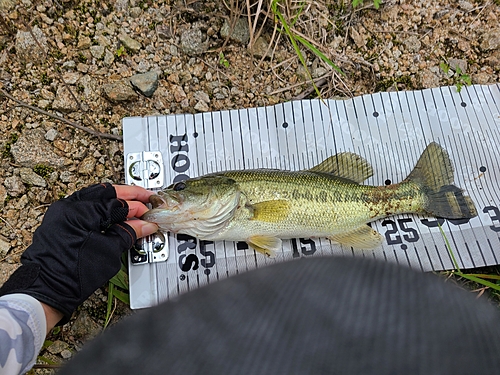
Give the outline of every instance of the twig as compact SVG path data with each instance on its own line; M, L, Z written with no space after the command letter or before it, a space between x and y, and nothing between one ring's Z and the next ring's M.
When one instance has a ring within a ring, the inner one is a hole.
M315 92L315 88L314 87L310 87L305 90L293 98L291 99L294 100L301 100L307 97L314 92ZM327 83L327 78L321 78L320 80L316 82L316 86L318 89L320 88Z
M105 138L113 140L122 141L123 137L119 135L108 134L99 132L62 117L28 104L14 97L8 93L4 90L0 88L0 93L9 99L13 101L19 106L27 108L39 113L55 119L62 122L66 124L74 127L86 132L94 136L99 137Z

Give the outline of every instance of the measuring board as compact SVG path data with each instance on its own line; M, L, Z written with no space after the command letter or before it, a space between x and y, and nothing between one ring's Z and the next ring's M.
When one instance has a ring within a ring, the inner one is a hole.
M398 215L371 223L385 238L383 245L375 250L356 250L333 243L325 238L284 240L282 249L273 260L247 247L245 242L199 241L186 235L161 234L139 245L129 256L130 294L132 308L148 307L187 291L248 270L295 258L333 255L356 256L381 259L424 271L453 269L454 265L438 225L440 223L445 232L460 268L469 268L498 264L500 259L500 84L463 87L459 93L455 87L443 87L419 91L385 92L361 96L346 100L301 100L265 107L194 114L124 118L123 122L126 183L140 185L152 189L164 188L175 181L224 170L264 168L291 170L309 169L330 156L345 151L355 152L370 161L375 173L364 184L383 185L399 182L407 176L428 144L434 140L448 151L455 170L455 184L465 190L477 206L478 216L469 220L445 220L412 215Z

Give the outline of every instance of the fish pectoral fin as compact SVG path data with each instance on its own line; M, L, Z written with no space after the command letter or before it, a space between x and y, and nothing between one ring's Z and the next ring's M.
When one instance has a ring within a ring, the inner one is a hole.
M285 219L288 215L290 211L290 202L286 200L270 200L252 204L253 212L253 216L252 220L256 220L266 222L274 223L279 222Z
M383 240L383 236L378 232L373 229L367 225L364 225L351 231L339 234L334 235L329 237L329 239L335 242L358 249L372 249L381 245Z
M344 152L332 156L326 159L321 163L310 169L308 171L327 173L340 177L348 179L355 182L360 183L364 181L373 175L373 167L361 156L351 152Z
M274 258L278 249L283 245L281 239L275 237L269 236L256 235L250 237L246 240L247 244L253 248L257 251L271 258Z
M154 194L149 197L149 201L151 204L153 209L157 208L166 203L164 199L158 195L156 194Z

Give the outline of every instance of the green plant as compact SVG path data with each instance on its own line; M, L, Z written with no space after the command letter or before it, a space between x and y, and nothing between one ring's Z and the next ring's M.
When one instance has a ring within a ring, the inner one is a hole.
M352 0L352 6L355 7L359 6L363 4L364 0ZM375 9L379 9L381 2L381 0L373 0L373 2Z
M40 176L45 178L49 177L52 172L54 172L54 168L43 164L38 164L33 167L33 171Z
M230 63L229 62L225 57L224 53L222 52L220 52L219 55L219 64L225 67L225 68L229 68Z
M10 136L9 140L6 143L2 152L2 156L6 158L9 158L11 155L11 147L18 139L19 135L15 133L12 133Z
M129 288L129 284L127 271L125 266L123 262L122 262L120 271L112 278L110 280L108 284L108 293L106 314L104 328L106 328L110 321L114 310L113 307L113 303L115 298L119 300L128 305L130 304L129 295L127 292Z
M451 246L445 233L440 224L438 224L441 233L444 239L449 253L455 268L451 273L458 276L474 282L478 284L483 285L492 289L500 293L500 285L484 279L500 280L500 275L475 274L471 274L463 273L460 269L457 261L452 250Z
M306 2L302 2L296 14L294 15L289 23L281 12L279 8L281 0L272 0L271 5L271 9L278 22L281 26L284 33L288 36L293 48L313 85L318 96L321 97L319 90L316 85L308 68L303 54L299 47L298 43L300 43L323 61L329 65L339 73L345 75L339 67L335 65L332 61L310 42L303 37L294 32L292 28L298 19L304 8Z
M125 54L126 54L126 50L124 45L122 45L115 51L115 55L119 58Z
M467 74L463 73L460 67L456 66L455 71L452 76L453 82L456 87L458 92L460 92L463 86L466 85L470 85L472 84L471 77ZM448 75L451 69L451 68L447 63L443 62L439 64L440 68L444 73Z

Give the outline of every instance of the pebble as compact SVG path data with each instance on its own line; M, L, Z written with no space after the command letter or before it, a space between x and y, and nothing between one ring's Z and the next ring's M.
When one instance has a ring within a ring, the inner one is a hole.
M265 37L261 35L255 41L251 47L250 51L252 55L258 58L261 58L265 56L267 57L271 57L272 52L272 48L269 48L269 41Z
M86 36L80 36L78 40L77 49L81 50L86 49L88 49L91 45L91 41L90 37Z
M500 46L500 29L498 28L496 29L490 30L486 32L482 35L481 40L480 47L482 51L489 51L498 49Z
M33 38L29 31L24 31L18 30L16 36L15 45L16 53L17 57L26 62L43 62L49 49L46 37L42 30L36 25L32 29L32 31L39 43L43 50L41 52L39 46ZM32 58L36 55L36 59Z
M101 45L93 45L95 46L91 46L90 49L91 54L94 58L99 59L103 58L103 57L105 53L105 47Z
M123 34L119 36L119 41L123 44L126 49L132 52L138 52L142 47L141 43L137 41L129 36L124 34Z
M66 86L60 85L57 90L55 99L52 104L52 108L59 111L68 113L78 110L78 106L76 102L73 98Z
M3 206L5 201L7 197L7 191L4 186L0 184L0 209Z
M19 170L21 180L26 184L34 186L44 187L48 186L44 178L37 174L30 168L29 168L24 167Z
M181 37L181 42L180 47L182 51L186 54L191 56L201 54L207 51L209 46L209 40L207 35L202 32L200 28L196 26L192 26L192 27L182 32Z
M82 160L78 167L78 173L84 175L89 175L93 173L95 168L96 163L96 159L92 156L88 156Z
M9 241L2 236L0 236L0 258L4 258L6 256L10 249L11 248L10 241Z
M120 102L129 101L135 99L139 96L136 94L128 80L121 80L112 83L103 85L103 90L106 97L110 100L114 102Z
M50 144L45 139L45 132L41 129L33 129L28 132L24 132L19 138L11 147L11 152L14 158L16 164L31 168L38 164L42 164L58 168L62 167L64 164L64 159L60 157L52 151Z
M149 72L135 75L130 78L130 82L134 88L147 97L151 97L157 89L159 76L157 72L153 71Z
M88 340L98 335L102 331L102 327L98 324L82 309L79 312L71 327L70 332L75 338L80 339Z
M175 101L179 103L183 101L183 100L187 98L187 96L182 87L178 85L174 85L172 86L172 90L174 97Z
M23 182L19 176L14 176L16 175L5 178L4 183L5 188L7 189L7 193L11 196L13 197L17 197L22 195L26 192L26 188L23 183Z
M63 341L59 340L55 340L51 345L47 347L47 351L52 354L60 354L63 350L67 350L69 347L69 345Z
M210 110L210 109L207 103L203 101L198 101L194 107L194 109L200 112L206 112Z
M460 68L461 72L461 73L465 73L467 70L467 68L468 64L466 60L461 59L457 59L451 58L453 59L449 59L448 64L449 62L449 66L452 70L457 71L457 68Z
M220 34L222 38L228 38L234 41L238 42L242 44L247 44L250 39L250 34L248 20L249 19L241 17L234 24L234 26L229 23L227 19L225 19L222 28L221 26ZM230 27L233 26L233 28Z

